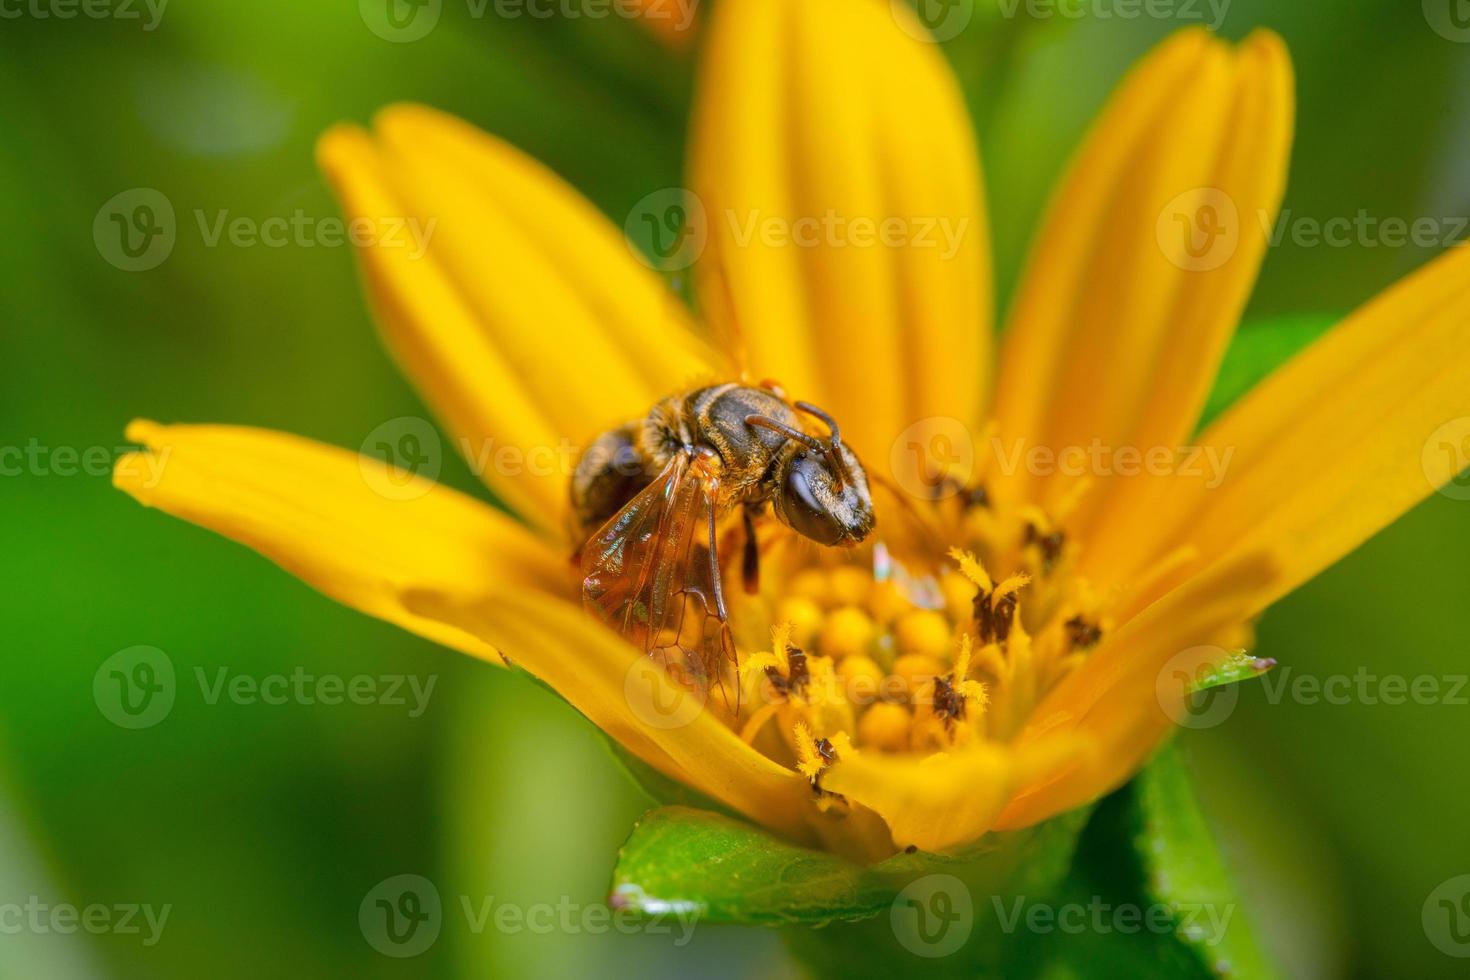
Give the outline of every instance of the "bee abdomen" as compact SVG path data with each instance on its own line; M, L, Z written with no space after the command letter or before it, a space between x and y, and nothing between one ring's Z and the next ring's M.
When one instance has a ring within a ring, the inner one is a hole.
M638 445L636 425L630 424L602 434L587 447L578 461L571 480L571 500L573 513L581 530L586 534L597 530L639 492L653 480L658 473Z

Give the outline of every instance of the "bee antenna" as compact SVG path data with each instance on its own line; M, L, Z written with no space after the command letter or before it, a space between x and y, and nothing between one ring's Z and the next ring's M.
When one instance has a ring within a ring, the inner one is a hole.
M746 416L744 420L747 425L763 428L780 433L789 439L796 441L817 452L828 452L828 447L823 445L819 440L784 423L766 416L752 414Z
M835 448L841 441L839 425L831 415L811 403L800 401L794 404L797 409L818 418L829 428L831 445Z
M794 404L797 409L817 418L825 424L829 430L829 443L825 451L841 481L846 481L852 477L840 452L841 442L840 429L835 419L829 414L811 403L800 401Z

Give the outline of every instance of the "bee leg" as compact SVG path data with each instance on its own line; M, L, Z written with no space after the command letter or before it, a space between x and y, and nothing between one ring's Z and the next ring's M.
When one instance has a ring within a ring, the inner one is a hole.
M709 568L713 597L714 611L721 623L727 622L728 618L723 595L720 566L717 547L716 524L716 510L712 493L707 496L708 553Z
M738 679L738 657L728 620L728 616L724 600L719 557L717 547L715 490L713 486L707 489L707 504L710 572L711 588L717 621L713 652L706 657L706 677L711 678L719 688L726 708L733 716L738 716L740 708L740 690L738 682L735 686L735 698L733 706L725 689L723 665L729 664Z
M745 537L742 555L742 576L745 593L751 595L759 594L759 547L751 508L745 505L742 509Z

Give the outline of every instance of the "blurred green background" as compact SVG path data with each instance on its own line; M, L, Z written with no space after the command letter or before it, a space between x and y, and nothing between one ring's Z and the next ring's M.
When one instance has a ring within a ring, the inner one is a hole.
M702 927L686 948L658 935L475 934L453 913L432 949L410 961L379 956L357 928L358 903L379 880L402 873L427 875L457 910L459 895L523 904L602 901L615 849L645 805L586 725L542 690L333 605L247 550L133 504L100 475L61 475L34 467L0 480L5 545L0 703L0 902L172 906L161 941L146 947L139 935L0 933L0 976L160 978L290 976L779 975L788 969L774 933ZM374 34L353 2L172 0L152 31L142 19L41 17L15 3L0 21L0 364L0 446L119 450L128 418L237 422L285 429L355 449L383 421L424 411L377 344L345 248L205 246L193 210L254 218L337 215L311 160L316 133L394 100L420 100L460 114L549 162L619 223L640 196L679 183L691 64L626 19L473 17L463 0L444 0L440 24L422 40L393 44ZM1185 738L1256 923L1299 977L1460 976L1464 965L1433 948L1419 923L1422 903L1439 881L1470 871L1470 796L1460 755L1470 733L1467 707L1272 703L1255 685L1227 724ZM1393 0L1234 0L1220 29L1233 38L1266 24L1286 36L1299 74L1298 135L1286 207L1309 218L1470 214L1470 47L1435 32L1417 4ZM969 27L944 45L965 84L984 147L1002 291L1009 289L1048 184L1126 65L1179 22L1113 16L1002 18L981 2ZM1351 673L1361 666L1411 677L1465 672L1465 584L1470 561L1470 505L1437 496L1269 614L1261 625L1261 650L1304 674ZM1345 311L1428 258L1432 249L1302 246L1273 248L1250 317ZM410 674L438 681L422 717L388 705L208 705L192 677L222 664L239 674ZM140 643L163 649L180 675L178 702L163 723L136 732L112 725L93 702L93 676L107 656ZM135 274L104 262L91 231L102 203L134 186L160 190L179 212L178 245L162 266ZM443 479L471 489L468 473L450 464Z

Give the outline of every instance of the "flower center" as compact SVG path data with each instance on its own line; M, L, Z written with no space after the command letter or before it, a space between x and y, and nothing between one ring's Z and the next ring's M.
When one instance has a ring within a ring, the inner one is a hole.
M1043 695L1085 657L1110 627L1104 604L1075 569L1074 547L1047 515L1033 507L1003 508L980 488L969 488L937 500L888 510L877 542L853 551L818 550L781 537L766 543L762 595L737 601L733 621L740 650L738 713L730 720L745 740L768 755L805 773L821 798L820 772L844 751L933 752L961 746L975 739L1007 740L1014 737Z

